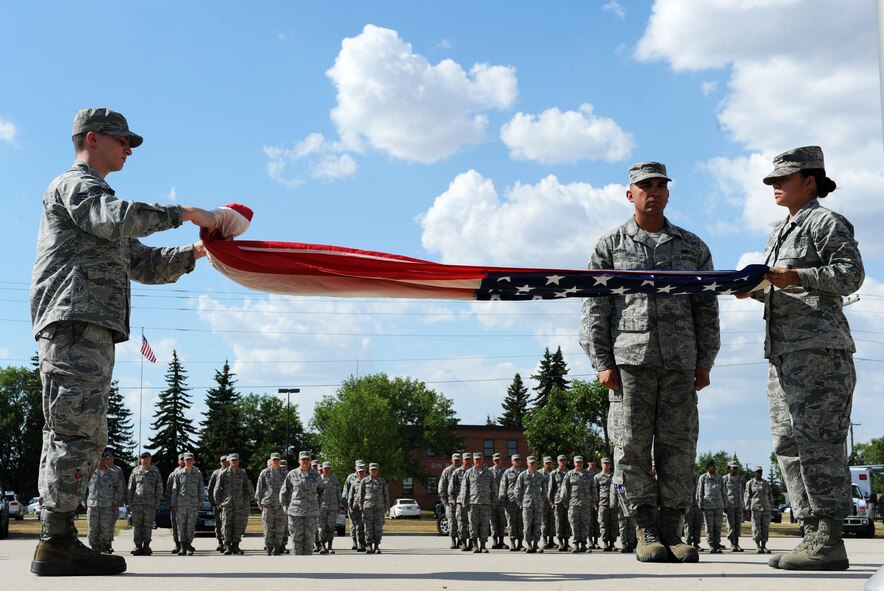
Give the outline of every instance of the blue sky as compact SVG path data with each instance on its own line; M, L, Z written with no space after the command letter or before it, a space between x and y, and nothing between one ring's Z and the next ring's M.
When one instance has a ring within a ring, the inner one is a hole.
M761 181L774 155L797 145L820 144L839 190L823 202L854 222L868 272L858 303L847 308L858 347L858 380L853 417L857 442L883 435L880 400L884 394L884 241L877 227L884 215L881 120L874 1L760 0L750 3L686 1L517 3L341 2L328 5L145 2L17 3L6 7L0 40L0 197L9 214L0 245L6 254L0 286L0 364L25 364L34 352L27 301L42 192L74 159L68 135L74 113L85 106L107 106L124 113L145 142L109 181L121 198L213 208L235 200L253 207L256 216L245 238L338 244L453 263L582 268L597 237L631 215L624 196L627 167L635 161L663 160L673 180L668 216L707 240L719 270L756 262L772 222L784 216ZM249 292L220 276L205 260L174 286L134 286L131 342L118 346L116 376L135 412L139 404L141 326L160 360L143 368L144 438L173 348L189 372L197 417L214 371L230 359L242 392L273 393L280 387L302 388L294 400L308 420L315 402L351 374L382 372L421 379L452 399L462 423L477 423L497 414L513 373L532 374L545 348L562 347L572 375L589 380L595 375L577 343L579 302L479 303L283 297ZM760 305L721 298L723 345L709 388L700 393L700 450L735 450L744 461L767 466L770 450ZM144 239L151 246L186 244L197 239L195 228L188 226Z

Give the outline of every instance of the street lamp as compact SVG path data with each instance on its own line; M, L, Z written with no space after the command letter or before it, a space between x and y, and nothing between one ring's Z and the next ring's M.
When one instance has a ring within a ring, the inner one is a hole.
M289 458L290 438L290 395L300 393L300 388L278 388L278 394L287 394L286 415L286 435L284 455L287 462Z

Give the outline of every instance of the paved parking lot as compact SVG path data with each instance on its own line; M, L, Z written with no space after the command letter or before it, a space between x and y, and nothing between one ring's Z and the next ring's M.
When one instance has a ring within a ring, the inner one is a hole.
M740 554L702 555L698 565L639 564L633 556L596 552L578 555L550 552L538 556L496 550L485 556L447 549L446 539L435 536L398 535L384 537L381 556L358 554L350 550L349 538L337 538L337 555L304 557L266 557L261 550L263 539L250 535L242 545L245 556L224 556L215 551L215 538L202 536L195 541L196 556L173 556L168 552L173 545L168 529L155 533L152 557L130 557L131 531L123 531L113 544L117 551L126 553L128 573L112 577L40 578L28 573L35 542L33 538L12 538L0 541L0 589L19 591L46 589L70 591L112 590L261 591L279 589L389 591L454 591L585 590L612 586L625 590L683 591L715 589L720 590L773 591L860 590L884 563L884 539L847 539L852 568L842 573L793 573L772 570L766 565L767 557L748 552ZM794 538L773 538L770 545L773 550L786 550L795 543Z

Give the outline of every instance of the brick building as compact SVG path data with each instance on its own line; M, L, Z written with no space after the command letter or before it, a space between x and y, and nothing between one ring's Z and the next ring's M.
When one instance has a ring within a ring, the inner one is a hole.
M456 432L464 439L464 451L472 453L480 452L484 454L486 465L491 466L493 453L500 453L504 458L503 467L510 467L509 456L515 453L521 454L523 458L529 455L528 443L521 428L480 425L459 425ZM450 463L450 456L435 455L433 450L415 450L415 453L422 453L421 460L429 476L425 485L416 479L407 477L401 481L388 481L391 501L401 497L414 498L423 510L432 510L438 499L437 489L439 476Z

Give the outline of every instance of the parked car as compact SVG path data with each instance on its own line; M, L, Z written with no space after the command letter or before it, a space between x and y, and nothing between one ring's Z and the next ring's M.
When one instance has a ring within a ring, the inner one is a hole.
M782 513L775 507L771 509L771 521L775 523L781 523L782 521Z
M449 536L450 527L443 503L439 500L434 507L434 514L436 521L437 531L440 536Z
M396 500L395 500L389 511L389 516L391 519L404 518L414 518L419 519L421 510L416 500L409 498L401 498Z
M32 497L28 502L26 509L26 515L35 515L39 517L42 508L42 504L39 497Z
M12 491L5 491L5 498L8 509L8 514L10 518L14 517L16 521L24 519L25 505L20 502L16 494Z
M204 492L203 500L197 514L195 531L214 531L215 525L215 518L212 506L208 499L208 487L204 486L203 492ZM168 503L164 500L155 514L154 529L172 529L171 512ZM133 521L131 514L127 516L128 525L132 525Z

